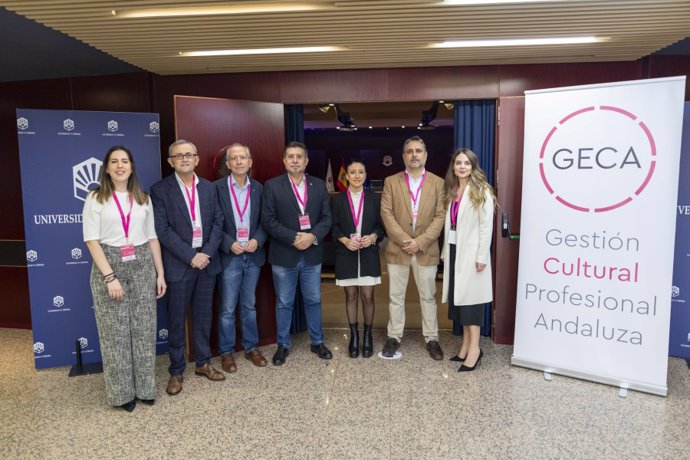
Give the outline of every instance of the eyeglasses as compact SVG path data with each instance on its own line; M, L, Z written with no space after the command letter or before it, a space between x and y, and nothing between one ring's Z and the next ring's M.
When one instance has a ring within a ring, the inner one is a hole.
M415 153L419 154L424 153L424 149L418 148L414 149L406 149L404 153L408 155L411 155Z
M177 154L169 156L174 160L178 160L183 159L189 160L194 158L198 156L198 154L189 152L187 152L183 154Z

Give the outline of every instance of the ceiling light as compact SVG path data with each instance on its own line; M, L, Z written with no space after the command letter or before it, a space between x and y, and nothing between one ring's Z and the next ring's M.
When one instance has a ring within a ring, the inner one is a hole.
M594 43L609 40L605 37L583 36L578 37L562 37L540 38L516 39L475 40L469 40L449 41L428 45L432 48L460 48L483 47L525 46L581 44Z
M257 3L241 5L200 6L192 7L154 8L143 9L121 10L112 10L112 14L119 18L145 18L191 16L219 15L236 14L265 13L295 12L320 10L330 8L331 4L315 3L295 3L276 4L278 3Z
M316 46L312 47L268 48L246 49L224 50L192 51L178 53L180 56L189 57L222 56L253 55L262 54L274 54L297 53L329 52L346 50L345 48L333 46Z
M549 2L564 1L562 0L443 0L442 3L446 5L461 5L465 6L478 5L500 4L521 3L530 3L545 2Z

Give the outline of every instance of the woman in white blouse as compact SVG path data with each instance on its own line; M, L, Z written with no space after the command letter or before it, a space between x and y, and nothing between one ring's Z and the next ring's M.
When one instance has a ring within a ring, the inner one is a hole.
M94 261L90 281L102 355L108 403L130 412L136 407L136 398L149 405L155 403L155 385L156 299L162 297L166 291L160 246L154 229L153 210L150 199L142 190L137 179L134 161L131 152L124 146L115 146L108 150L99 174L99 187L88 195L83 210L83 237Z
M484 321L485 303L492 302L492 274L490 256L495 200L493 191L478 163L477 155L471 149L461 148L454 152L445 177L445 187L447 208L444 231L444 244L442 254L444 262L444 271L442 301L449 304L448 318L460 322L463 327L462 343L458 353L451 357L450 361L465 362L457 371L462 372L473 371L479 366L483 353L479 347L480 329Z

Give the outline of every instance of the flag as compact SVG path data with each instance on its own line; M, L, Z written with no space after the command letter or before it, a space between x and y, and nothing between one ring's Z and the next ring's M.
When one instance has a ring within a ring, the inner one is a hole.
M334 183L331 164L329 159L328 163L326 175L326 184L327 190L330 194L331 193L335 192Z
M339 190L339 191L343 192L347 189L348 183L346 175L346 171L344 163L344 160L341 160L341 166L338 175L337 184L336 184Z

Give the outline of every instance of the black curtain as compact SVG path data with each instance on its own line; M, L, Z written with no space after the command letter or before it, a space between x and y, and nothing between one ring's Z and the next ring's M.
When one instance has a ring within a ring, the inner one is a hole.
M286 144L293 141L304 142L304 112L303 105L297 104L284 106L284 116ZM290 330L291 334L296 334L307 330L307 326L306 317L304 309L304 303L301 295L299 281L296 290L291 329Z
M494 186L494 158L496 111L496 100L473 100L471 101L456 101L454 112L454 148L469 148L478 155L480 166L485 173L490 184ZM481 328L481 334L485 336L490 335L491 319L491 303L485 305L485 321ZM458 322L453 322L453 335L461 335L463 326Z

